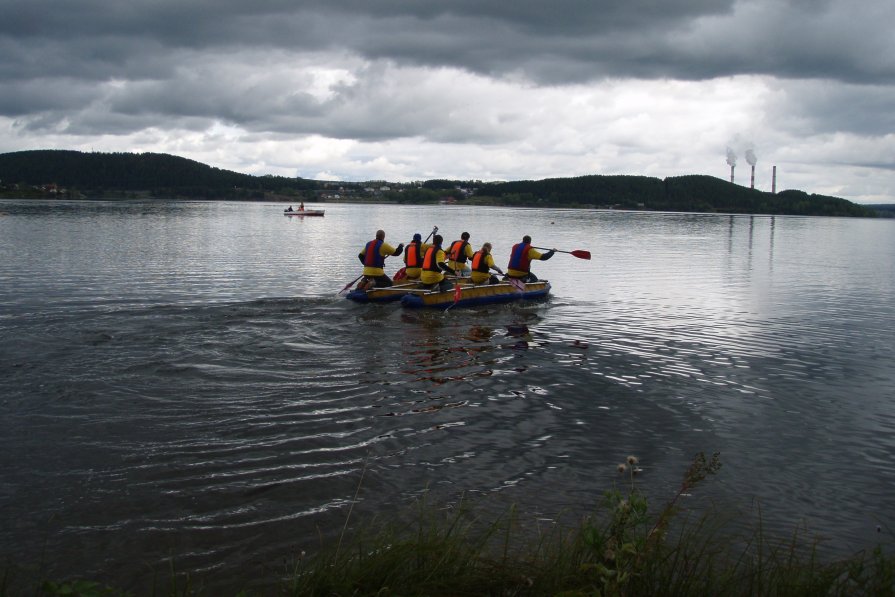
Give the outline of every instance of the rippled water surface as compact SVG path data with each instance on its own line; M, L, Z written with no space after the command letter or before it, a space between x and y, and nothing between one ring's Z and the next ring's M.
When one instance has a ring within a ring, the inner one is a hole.
M89 575L140 593L175 555L178 568L228 588L278 567L293 554L339 532L357 491L356 511L370 513L398 510L426 491L437 505L454 502L464 494L498 510L509 503L548 517L564 509L585 512L618 480L614 466L630 453L642 459L641 488L659 502L671 496L694 453L720 451L724 467L704 491L731 504L758 500L767 525L788 531L801 521L845 551L892 538L887 525L895 506L895 221L488 208L327 205L325 218L284 218L277 204L0 201L0 511L0 555L19 564L43 568L50 576ZM446 311L405 311L398 305L355 305L337 295L360 272L356 254L379 227L395 245L436 226L448 241L468 229L476 246L491 240L501 268L512 245L526 232L541 246L592 251L591 262L562 253L533 269L554 285L549 301Z

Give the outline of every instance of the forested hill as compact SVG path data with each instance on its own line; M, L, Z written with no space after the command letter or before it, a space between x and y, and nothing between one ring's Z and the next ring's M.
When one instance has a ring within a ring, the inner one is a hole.
M46 196L50 192L55 197L118 198L136 193L163 198L246 199L252 200L375 201L407 203L436 203L450 197L458 203L543 207L586 207L664 211L876 217L877 212L842 199L790 190L774 194L752 189L710 176L692 175L661 179L642 176L615 176L595 175L534 181L498 182L432 180L421 183L397 184L351 182L337 183L276 176L253 176L220 169L177 156L148 153L88 153L60 150L37 150L0 154L0 196Z
M874 211L840 198L807 193L797 190L787 190L774 194L736 185L714 177L702 175L691 175L662 179L648 177L619 175L615 176L593 176L498 183L483 186L478 193L493 196L497 202L520 205L556 204L578 206L612 207L622 209L641 209L665 211L844 216L873 217L877 215Z
M314 189L317 183L305 179L270 176L258 177L216 168L188 159L166 154L144 153L89 153L61 150L35 150L0 154L0 180L4 184L43 185L51 183L63 187L89 191L94 194L98 191L150 191L157 195L180 196L205 196L218 197L238 189L256 189L272 191L283 189Z

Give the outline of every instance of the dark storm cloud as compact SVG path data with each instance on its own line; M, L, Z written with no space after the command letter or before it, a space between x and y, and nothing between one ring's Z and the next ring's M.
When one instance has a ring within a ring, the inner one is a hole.
M296 17L313 20L316 16L335 27L323 33L338 37L340 26L361 22L375 28L377 23L412 21L425 28L425 23L451 23L483 21L534 36L565 35L586 36L621 29L631 30L684 21L697 17L729 12L734 2L713 0L688 0L673 2L657 0L637 0L625 3L581 0L546 3L541 0L517 0L512 3L492 0L460 0L449 2L421 2L417 0L305 0L299 3L288 1L193 0L189 2L144 0L116 3L105 0L75 0L64 2L53 0L4 0L6 19L0 25L0 32L24 36L38 36L59 34L100 35L113 31L128 35L154 35L173 43L205 45L212 38L221 40L218 34L237 31L233 25L247 26L273 19L283 24ZM258 41L257 31L249 27L240 32L254 43ZM464 31L453 31L461 38Z
M746 2L707 0L610 2L586 0L546 3L541 0L424 2L416 0L326 0L247 2L239 0L130 0L122 3L105 0L0 0L0 83L0 115L16 118L24 130L66 125L83 133L100 124L103 109L118 114L115 130L143 127L144 116L165 115L172 119L209 117L260 131L277 125L277 130L369 139L418 134L429 111L404 104L401 90L379 91L381 71L364 67L336 89L338 96L317 100L299 89L277 89L275 78L248 86L245 71L229 65L242 65L264 73L272 64L288 65L295 57L335 53L402 67L455 68L484 76L525 81L535 85L569 84L609 78L700 80L740 74L769 74L791 79L811 78L864 83L893 81L895 48L887 29L892 9L865 7L859 14L839 2ZM386 124L385 118L364 119L377 109L393 115L396 105L401 123ZM373 98L365 108L355 105Z
M889 33L895 10L892 0L868 0L857 9L845 0L557 0L298 0L0 0L0 124L7 133L4 148L63 146L72 141L91 147L98 138L109 147L152 146L154 150L181 151L185 131L196 147L206 144L215 158L231 152L232 167L249 162L259 170L283 153L279 143L301 145L287 161L311 160L320 171L354 171L375 178L382 162L404 176L486 168L503 178L572 171L648 172L707 169L674 163L694 155L694 138L709 163L723 162L724 139L742 133L787 157L864 165L887 164L895 121L890 107L895 99L895 37ZM870 190L859 193L876 198L890 193ZM832 188L839 184L831 172L825 184ZM245 153L275 157L242 158Z
M895 130L895 112L891 108L895 103L895 88L886 86L852 85L831 85L823 82L809 81L796 81L782 84L780 88L786 96L776 103L773 110L768 116L776 128L787 131L796 136L808 134L830 134L846 130L852 134L871 137L892 134Z
M745 73L869 82L876 80L891 82L895 68L887 19L893 11L884 9L855 11L840 3L684 1L572 1L549 3L538 0L505 1L461 0L450 2L330 0L300 2L172 1L4 0L0 39L13 41L27 52L1 59L7 63L31 55L30 68L40 70L47 56L50 69L66 68L71 72L105 72L109 77L131 72L136 78L160 56L177 49L237 52L240 47L265 47L296 51L342 49L370 58L417 65L454 67L492 76L523 75L538 83L565 83L607 77L657 77L696 79ZM69 50L67 56L54 51L61 44ZM29 72L24 64L18 75ZM16 69L5 63L3 71Z

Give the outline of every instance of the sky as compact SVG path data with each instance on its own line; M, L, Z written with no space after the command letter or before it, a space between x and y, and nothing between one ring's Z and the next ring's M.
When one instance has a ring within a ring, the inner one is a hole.
M755 189L771 191L773 166L777 167L776 187L842 197L861 204L895 203L895 1L885 0L552 0L0 0L0 152L40 149L169 153L235 172L340 181L406 182L438 178L491 181L620 174L659 177L699 174L730 180L732 161L735 185L751 186L751 162L755 163Z

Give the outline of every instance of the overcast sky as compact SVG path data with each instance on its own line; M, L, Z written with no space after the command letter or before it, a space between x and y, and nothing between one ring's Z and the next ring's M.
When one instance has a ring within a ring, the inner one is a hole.
M842 197L858 203L895 203L895 2L891 0L569 0L0 0L0 152L36 149L170 153L238 172L348 181L452 179L511 180L602 174L629 174L661 177L701 173L730 180L729 159L736 158L735 183L750 185L749 149L755 155L755 188L771 190L773 165L777 165L777 190L793 188Z

